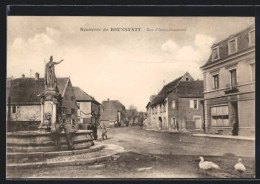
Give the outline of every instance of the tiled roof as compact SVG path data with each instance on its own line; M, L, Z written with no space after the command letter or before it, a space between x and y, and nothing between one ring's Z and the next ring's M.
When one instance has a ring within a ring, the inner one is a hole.
M200 68L202 68L207 66L213 63L217 63L223 59L227 58L234 55L238 54L251 48L254 48L255 46L249 44L249 31L254 29L254 26L251 26L237 33L226 38L226 39L219 42L215 44L213 44L212 48L219 46L219 59L212 61L212 53L206 63ZM237 52L230 54L228 54L228 41L233 38L237 38Z
M199 80L197 81L182 81L178 84L176 92L177 92L178 97L189 98L203 98L203 92L204 90L203 81Z
M120 111L124 111L125 109L124 105L120 102L117 100L111 100L107 101L103 101L102 104L103 109L104 109L102 113L101 112L101 116L100 119L103 120L117 120L117 112Z
M100 103L93 98L93 97L89 95L84 91L80 88L78 87L73 87L74 93L77 101L90 101L96 103L100 105Z
M180 81L183 78L181 77L180 77L175 80L171 82L164 86L157 96L152 100L151 105L152 106L160 103L167 97L168 93L175 89L177 85Z
M45 85L44 84L44 79L42 78L38 78L40 79L36 80L32 78L18 78L10 81L9 80L10 87L8 92L10 99L10 103L13 104L40 104L40 97L36 95L38 95L44 92ZM69 79L70 78L57 78L57 85L60 93L62 94Z

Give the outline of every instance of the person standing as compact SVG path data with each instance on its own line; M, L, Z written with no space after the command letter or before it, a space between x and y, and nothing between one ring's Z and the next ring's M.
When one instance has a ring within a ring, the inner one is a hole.
M72 126L71 124L66 121L65 122L63 125L63 128L65 132L66 138L68 144L69 150L74 150L74 139L75 131Z
M56 149L59 151L60 149L60 135L61 131L62 131L60 122L56 122L55 124L51 124L50 131L51 139L54 141Z

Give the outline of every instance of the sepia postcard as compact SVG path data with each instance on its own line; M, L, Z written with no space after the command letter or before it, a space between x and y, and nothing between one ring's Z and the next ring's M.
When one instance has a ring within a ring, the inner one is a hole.
M225 17L121 16L7 16L7 58L6 103L6 179L61 178L237 178L255 178L255 17Z

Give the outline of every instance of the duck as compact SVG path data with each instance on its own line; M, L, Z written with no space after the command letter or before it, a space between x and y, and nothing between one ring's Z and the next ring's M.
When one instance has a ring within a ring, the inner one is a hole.
M246 168L242 162L242 160L240 157L238 160L238 164L237 162L234 166L235 171L239 172L241 178L241 174L245 172Z
M220 167L216 164L212 162L208 161L204 161L204 158L203 157L199 157L200 160L199 164L199 168L206 171L206 174L208 174L207 171L213 169L220 169Z

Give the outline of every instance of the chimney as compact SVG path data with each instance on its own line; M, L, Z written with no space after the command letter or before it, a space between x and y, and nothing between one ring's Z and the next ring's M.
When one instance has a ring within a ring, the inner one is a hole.
M109 98L107 100L109 103Z
M39 78L39 73L37 71L35 74L35 80L38 80Z
M25 78L25 76L26 75L22 74L22 78Z

